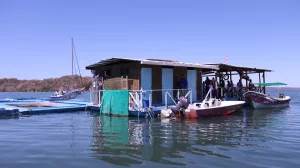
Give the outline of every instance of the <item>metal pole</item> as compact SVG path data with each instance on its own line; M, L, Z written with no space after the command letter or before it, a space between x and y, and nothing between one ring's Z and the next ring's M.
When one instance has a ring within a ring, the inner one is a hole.
M165 89L165 107L167 110L167 94Z
M190 102L192 105L192 90L190 90Z
M265 83L265 72L263 72L263 83ZM263 89L265 95L266 93L265 86L263 86Z
M259 71L259 92L261 92L261 73Z
M73 49L73 38L71 38L72 45L71 43L72 50L72 74L73 76L73 71L74 67L73 66L74 66L74 62Z

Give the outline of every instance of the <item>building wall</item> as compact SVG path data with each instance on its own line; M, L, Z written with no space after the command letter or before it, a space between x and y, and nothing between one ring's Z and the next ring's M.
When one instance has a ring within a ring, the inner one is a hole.
M128 90L139 90L141 85L140 81L141 75L141 68L144 67L152 68L152 90L161 90L159 91L153 91L152 96L153 94L153 101L152 99L153 104L158 104L163 103L162 100L162 70L163 66L147 65L142 65L138 62L131 62L127 63L120 63L112 65L103 66L96 69L96 73L104 77L104 88L110 90L125 89L121 87L121 77L123 74L123 80L127 78L121 71L128 68L128 74L124 74L128 76ZM183 74L186 79L187 75L187 67L173 67L173 89L180 89L180 82L179 84L181 74ZM200 69L197 69L197 98L198 100L202 98L202 78L201 74ZM104 76L104 71L106 70L110 71L109 76ZM173 94L174 96L178 93L175 90Z
M152 68L152 90L161 90L162 88L162 66L143 65L141 65L141 68L145 67L146 68ZM152 94L152 103L154 104L158 104L162 103L162 91L153 91Z
M121 79L120 77L116 77L116 78L105 79L104 82L104 88L108 90L117 90L121 89Z
M96 73L103 77L104 81L104 88L110 90L124 89L121 86L121 79L122 75L124 80L128 75L128 89L131 90L139 90L139 63L137 62L131 62L127 63L123 63L108 65L96 68ZM104 73L106 71L110 71L107 77ZM122 73L123 70L123 75Z

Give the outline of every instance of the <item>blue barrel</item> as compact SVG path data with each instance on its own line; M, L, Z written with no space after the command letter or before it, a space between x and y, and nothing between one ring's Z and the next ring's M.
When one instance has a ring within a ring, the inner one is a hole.
M145 107L149 107L149 100L147 100L143 99L143 105L144 109Z

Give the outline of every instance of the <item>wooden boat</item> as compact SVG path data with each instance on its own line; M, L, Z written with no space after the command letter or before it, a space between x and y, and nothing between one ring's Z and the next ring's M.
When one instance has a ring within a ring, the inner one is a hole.
M242 108L245 103L245 101L223 101L219 99L213 98L211 96L211 88L205 99L202 103L195 103L188 105L187 100L184 98L180 98L179 102L178 103L174 108L174 106L170 109L165 109L161 110L161 116L166 117L170 117L175 116L180 117L193 118L210 117L215 116L228 115ZM210 97L207 96L210 95Z
M261 108L274 108L285 107L289 106L290 98L291 100L290 96L285 96L284 94L280 93L279 92L279 97L275 97L269 96L269 95L254 91L249 91L244 93L245 98L249 101L250 101L252 106L256 109ZM278 83L264 83L258 85L265 86L274 86L285 85L287 84L276 82Z

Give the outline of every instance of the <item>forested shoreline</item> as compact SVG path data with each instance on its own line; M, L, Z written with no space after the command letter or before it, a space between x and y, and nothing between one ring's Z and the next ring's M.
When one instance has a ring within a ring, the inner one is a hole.
M77 75L72 75L74 76L63 76L59 78L51 78L40 80L20 80L16 78L4 78L0 79L0 92L51 92L55 91L59 89L75 89L85 87L85 90L89 90L91 86L92 78L90 77L81 77Z

